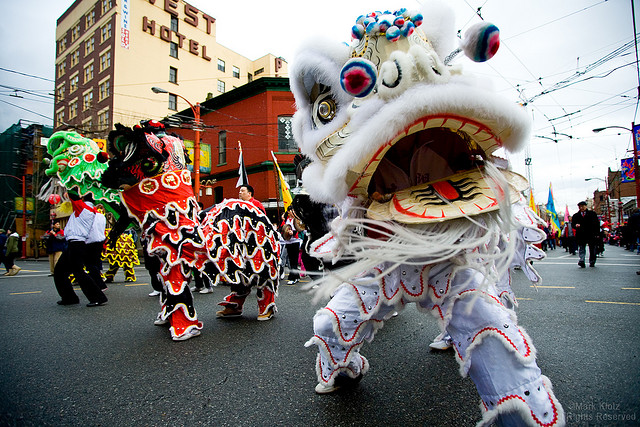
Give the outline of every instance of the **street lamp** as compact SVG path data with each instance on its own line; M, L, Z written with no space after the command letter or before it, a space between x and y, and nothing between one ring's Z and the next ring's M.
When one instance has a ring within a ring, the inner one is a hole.
M632 127L631 129L621 126L610 126L599 128L593 129L593 133L598 133L606 129L617 128L625 130L632 133L633 147L634 171L634 176L636 192L636 206L640 208L640 171L638 165L638 149L635 135L633 129L636 125L632 122Z
M200 126L200 106L199 102L194 105L185 98L178 94L173 94L176 96L184 100L190 107L194 115L194 129L195 133L194 150L194 170L195 174L194 179L194 191L197 202L199 201L200 185ZM155 94L164 93L169 93L169 91L158 87L152 87L151 89Z
M599 180L604 182L607 196L606 199L606 205L607 213L606 217L609 224L611 224L610 205L610 197L608 183L608 177L605 179L598 178L592 177L594 178L585 178L585 181L595 180Z
M6 174L0 174L0 176L9 177L19 180L22 184L22 191L23 213L22 248L22 255L21 259L26 259L26 224L27 220L26 218L27 212L26 189L26 177L20 178L12 175Z

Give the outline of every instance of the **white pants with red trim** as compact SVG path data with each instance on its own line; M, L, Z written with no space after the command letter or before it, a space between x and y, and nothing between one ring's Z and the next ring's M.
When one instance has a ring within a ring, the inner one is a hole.
M483 418L478 425L489 425L494 422L504 425L564 426L564 411L552 392L550 381L542 375L535 361L535 350L527 334L518 326L515 312L504 305L500 297L504 289L497 290L493 285L481 287L483 276L475 270L453 266L452 262L429 266L402 266L388 273L383 273L391 266L385 263L341 286L335 291L328 305L317 312L314 318L314 336L305 345L317 345L319 350L316 367L319 383L332 386L337 375L342 374L354 378L367 372L369 365L367 359L359 353L365 340L372 341L376 332L394 313L402 310L407 303L415 303L420 311L430 312L439 319L441 327L451 335L461 374L471 376L480 395ZM509 280L501 280L501 287Z

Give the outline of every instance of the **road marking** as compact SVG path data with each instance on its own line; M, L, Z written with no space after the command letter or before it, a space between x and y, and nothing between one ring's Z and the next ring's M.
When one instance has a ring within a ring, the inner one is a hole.
M146 283L137 283L133 284L126 284L124 285L128 287L137 286L147 286L150 284Z
M637 268L640 264L640 263L632 264L614 263L610 263L600 262L595 265L600 266L619 266L632 267ZM542 260L537 262L541 263L539 264L550 265L577 265L577 261L576 263L558 262L553 262Z
M631 288L624 287L620 289L624 290L640 290L640 288L632 288Z
M516 298L518 302L519 301L529 301L534 299L531 298Z
M640 303L619 302L605 301L591 301L587 300L584 302L591 303L612 304L627 305L636 305L640 306Z
M41 293L41 291L32 291L30 292L22 292L10 293L10 295L19 295L30 294L34 294Z
M573 286L550 286L530 285L530 287L534 288L538 288L557 289L575 289L575 287Z

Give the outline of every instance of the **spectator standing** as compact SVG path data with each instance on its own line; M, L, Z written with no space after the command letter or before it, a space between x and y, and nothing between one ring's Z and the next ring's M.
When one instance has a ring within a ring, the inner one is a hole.
M6 276L13 276L17 274L21 269L21 268L15 265L14 261L20 250L19 245L20 237L17 232L13 232L9 228L6 233L8 237L6 241L4 262L7 273L3 274Z
M575 230L576 239L578 246L578 251L579 259L578 264L580 268L585 268L586 246L589 245L589 263L590 267L595 267L597 251L597 240L600 234L600 222L595 212L587 209L587 203L583 201L578 203L579 210L572 218L572 225Z
M0 229L0 263L4 263L5 256L6 242L8 237L5 229ZM8 267L7 269L7 273L9 271Z
M53 276L55 266L57 263L66 246L66 240L59 221L55 221L52 226L52 228L42 237L45 241L46 249L49 256L50 266L50 276Z

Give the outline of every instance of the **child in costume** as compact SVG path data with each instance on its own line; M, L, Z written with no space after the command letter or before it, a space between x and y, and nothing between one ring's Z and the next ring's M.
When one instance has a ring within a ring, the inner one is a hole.
M490 59L500 46L497 27L484 22L469 28L458 50L451 45L454 35L451 12L437 6L425 15L403 9L395 12L377 12L359 17L352 29L352 46L324 44L315 40L302 48L291 70L291 84L298 110L294 117L294 134L303 153L313 160L303 173L304 187L316 201L340 205L340 217L333 221L331 233L312 244L313 253L330 264L337 261L351 263L318 281L318 297L331 296L330 302L314 316L314 336L305 344L318 346L316 393L324 394L357 383L369 369L369 362L360 352L365 341L371 341L384 322L412 302L423 312L433 314L451 339L462 375L469 375L476 385L482 401L483 418L480 424L563 426L565 413L553 393L551 383L536 365L536 351L527 334L517 323L510 286L509 267L518 264L533 282L540 280L528 261L544 256L529 244L545 238L536 229L537 219L520 201L519 192L526 188L526 180L507 169L507 162L494 154L499 147L516 151L528 140L529 122L526 112L514 103L499 98L451 62L459 50L478 63Z

